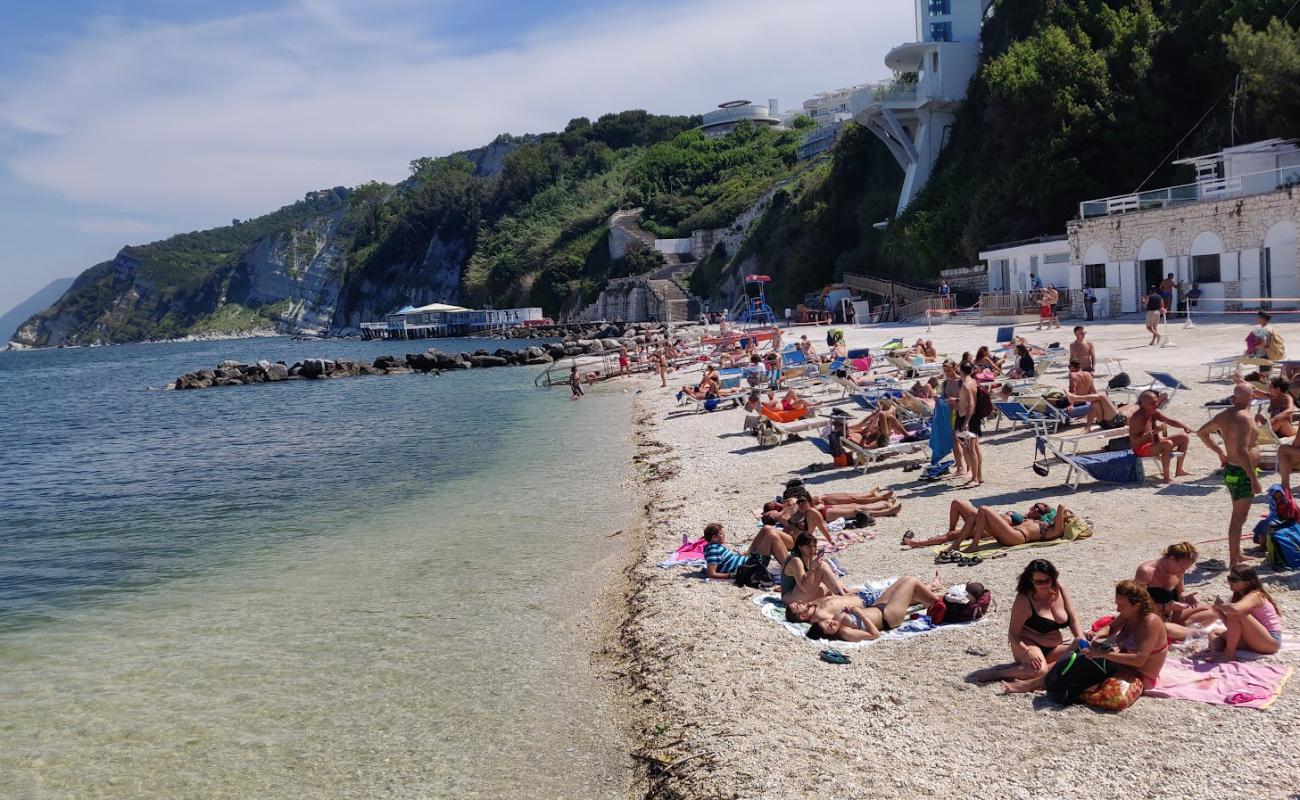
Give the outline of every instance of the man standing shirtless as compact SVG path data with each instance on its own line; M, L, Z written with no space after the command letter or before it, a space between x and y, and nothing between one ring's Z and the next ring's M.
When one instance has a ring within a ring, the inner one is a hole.
M1162 482L1171 483L1170 467L1172 452L1180 452L1176 467L1176 476L1186 476L1190 474L1184 470L1184 464L1190 441L1190 427L1165 415L1158 410L1159 396L1154 390L1147 389L1138 396L1138 410L1129 417L1129 434L1134 453L1140 457L1160 457L1163 473ZM1161 423L1181 429L1185 432L1172 436L1161 436Z
M1069 357L1071 361L1078 361L1082 370L1089 373L1095 373L1096 356L1094 343L1085 341L1086 331L1082 325L1074 327L1073 331L1075 339L1069 346Z
M1254 497L1262 490L1255 470L1259 459L1258 435L1251 410L1252 390L1248 386L1240 384L1234 388L1231 407L1220 412L1198 431L1199 438L1218 456L1223 469L1223 478L1231 497L1231 514L1229 528L1230 569L1236 567L1242 562L1241 541L1242 530ZM1221 448L1210 436L1217 432L1224 443Z

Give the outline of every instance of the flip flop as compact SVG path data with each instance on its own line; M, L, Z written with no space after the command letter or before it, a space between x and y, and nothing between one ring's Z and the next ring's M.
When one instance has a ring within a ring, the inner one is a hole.
M820 659L827 663L841 665L846 665L851 663L850 657L841 651L830 649L821 651L819 655Z
M916 533L912 530L908 529L903 536L902 540L904 543L912 540L916 538Z

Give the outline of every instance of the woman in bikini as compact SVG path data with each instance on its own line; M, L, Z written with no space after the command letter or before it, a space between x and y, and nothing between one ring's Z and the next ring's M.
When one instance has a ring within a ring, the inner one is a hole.
M834 539L825 523L825 518L821 512L813 506L810 494L804 493L794 497L794 504L786 504L780 516L782 528L793 535L808 534L814 536L819 533L823 536L828 544L835 545Z
M1145 587L1133 580L1126 580L1117 584L1115 591L1116 616L1112 619L1108 628L1094 637L1089 650L1089 658L1102 661L1107 675L1129 680L1139 679L1146 690L1155 687L1168 654L1169 642L1165 625ZM1006 684L1008 692L1028 692L1043 689L1046 678L1046 674Z
M1184 575L1195 563L1199 552L1189 541L1168 546L1160 558L1140 564L1133 579L1145 586L1158 611L1164 620L1171 639L1181 641L1187 637L1187 627L1195 623L1210 624L1217 618L1212 607L1197 605L1195 594L1185 594Z
M1268 656L1279 651L1282 640L1282 629L1280 613L1268 592L1264 589L1255 570L1240 565L1228 571L1227 582L1233 593L1228 603L1216 598L1212 610L1225 624L1227 632L1213 635L1210 640L1210 660L1229 661L1236 659L1238 647Z
M872 640L902 624L911 605L920 604L928 608L941 598L943 590L936 577L929 587L913 576L903 576L874 598L859 594L827 599L817 603L796 603L789 606L791 614L800 621L812 623L806 635L811 639L834 639L850 642Z
M901 502L893 498L892 492L881 494L874 491L866 494L856 495L849 494L809 495L812 508L826 521L842 519L860 519L860 515L868 515L872 517L895 517L901 510ZM785 495L781 501L770 501L764 504L761 518L764 524L781 524L798 511L798 498L807 493L803 488L785 490Z
M975 682L1006 681L1031 678L1046 674L1054 662L1068 653L1073 641L1083 637L1072 601L1060 582L1057 568L1046 559L1035 559L1024 568L1017 582L1017 595L1011 610L1008 640L1015 663L978 671L971 676ZM1068 628L1073 639L1068 641L1061 631Z
M917 538L913 531L908 531L900 542L903 546L915 548L950 543L949 551L956 551L967 538L973 540L971 550L976 549L980 540L986 537L993 538L1003 545L1011 546L1038 541L1049 541L1061 538L1067 517L1071 514L1062 504L1053 509L1049 503L1036 502L1023 514L1014 511L998 512L987 506L976 507L964 499L955 499L950 504L949 532L926 539Z
M782 602L788 607L795 603L805 603L829 596L848 594L847 590L826 560L826 556L819 553L816 539L811 533L801 533L795 538L794 547L782 566L780 581Z
M977 351L974 358L974 363L977 368L987 369L996 374L1001 374L1002 370L1002 363L1001 359L993 358L989 346L980 346Z
M878 409L856 424L847 427L847 439L867 449L871 449L889 446L891 434L906 436L908 432L895 415L892 401L883 397L879 402Z

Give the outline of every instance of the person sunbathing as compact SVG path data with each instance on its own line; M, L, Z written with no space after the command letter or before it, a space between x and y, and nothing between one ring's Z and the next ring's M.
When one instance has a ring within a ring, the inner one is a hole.
M979 670L970 677L976 682L1021 680L1045 675L1055 661L1069 653L1072 643L1064 637L1062 630L1068 628L1074 640L1080 640L1083 635L1072 601L1060 581L1058 569L1046 559L1034 559L1024 568L1017 581L1017 595L1012 607L1008 635L1008 640L1015 664Z
M1226 603L1217 597L1212 609L1225 624L1226 632L1210 636L1210 660L1229 661L1236 659L1239 646L1257 653L1268 655L1279 651L1282 640L1282 630L1280 614L1274 601L1262 585L1255 569L1238 565L1228 571L1227 580L1232 592L1231 600Z
M874 493L858 495L842 494L825 495L820 497L810 496L812 508L820 514L824 520L852 519L861 522L869 522L862 516L877 517L896 516L901 510L901 502L893 499L892 494L886 496ZM797 510L798 498L807 493L802 490L788 490L782 501L770 501L764 504L761 520L766 524L784 524Z
M889 446L891 435L896 433L905 437L908 432L895 415L893 408L893 402L883 397L878 404L878 409L856 424L848 425L846 429L846 436L850 441L868 449Z
M1128 416L1128 430L1134 453L1139 457L1155 457L1160 459L1162 467L1162 483L1171 483L1174 476L1187 476L1191 474L1184 469L1184 463L1189 449L1191 428L1183 423L1167 416L1160 411L1160 396L1156 391L1148 389L1138 395L1138 410ZM1179 454L1176 461L1176 471L1172 477L1170 471L1174 452ZM1168 435L1168 427L1183 429L1181 434Z
M795 537L794 547L783 562L780 579L782 602L789 607L792 603L813 601L827 596L848 594L846 589L827 560L827 556L819 553L816 538L810 533L804 532Z
M806 533L812 535L821 534L828 544L834 545L835 541L826 525L826 519L820 511L813 505L810 495L805 492L792 498L794 503L784 505L782 511L778 513L780 524L786 532L795 535Z
M697 387L683 386L680 393L700 401L712 400L729 397L740 393L742 390L738 388L732 389L717 388L709 384L702 384L701 387Z
M1134 579L1145 587L1162 617L1172 639L1181 641L1187 637L1187 627L1195 623L1208 624L1215 620L1216 615L1211 607L1197 604L1195 594L1185 594L1184 575L1194 565L1198 555L1196 547L1188 541L1168 546L1160 558L1145 562L1137 568Z
M1048 503L1035 502L1025 514L1013 511L998 512L986 506L976 507L964 499L955 499L950 504L949 532L927 539L918 539L911 530L903 536L901 545L914 548L950 543L948 551L957 551L968 538L972 543L969 551L977 549L982 538L991 538L1006 546L1013 546L1039 541L1051 541L1061 538L1069 511L1059 504L1054 510Z
M996 374L1001 374L1003 367L1002 359L994 358L988 346L980 346L977 351L974 357L973 362L977 369L990 371Z
M1268 424L1274 434L1280 438L1296 436L1297 430L1292 418L1297 408L1289 391L1290 385L1284 378L1276 377L1269 381L1267 392L1254 391L1254 397L1268 400L1267 414L1257 414L1256 419L1260 425Z
M732 579L743 566L759 566L766 568L772 559L784 563L794 542L786 533L769 526L764 526L753 539L744 554L726 545L726 535L722 525L715 522L707 525L704 530L705 547L704 552L706 574L709 579Z
M878 598L850 595L831 602L796 606L792 609L797 617L811 624L806 636L811 639L831 639L849 642L857 642L877 639L883 633L898 627L904 622L909 608L916 603L928 608L942 597L943 588L936 579L928 586L915 576L903 576L883 591Z
M1128 580L1118 583L1115 590L1116 614L1108 626L1095 634L1090 643L1089 658L1100 661L1107 675L1129 680L1139 679L1146 690L1155 687L1168 654L1169 641L1165 625L1145 588L1135 581ZM1036 691L1044 688L1046 674L1007 683L1007 691L1015 693Z

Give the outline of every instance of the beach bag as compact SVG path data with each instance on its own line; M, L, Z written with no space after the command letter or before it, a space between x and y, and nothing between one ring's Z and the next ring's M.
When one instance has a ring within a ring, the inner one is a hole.
M1285 341L1279 332L1269 329L1270 333L1269 340L1267 345L1266 356L1270 361L1277 361L1285 359Z
M1278 492L1270 492L1273 509L1273 516L1282 521L1295 521L1300 520L1300 508L1297 504L1290 489L1283 487Z
M1106 441L1105 450L1109 452L1122 452L1132 450L1131 438L1127 435Z
M992 595L982 584L975 582L965 584L965 602L954 600L952 592L939 599L927 609L927 614L935 625L948 624L960 624L977 621L987 613L992 601Z
M1077 650L1072 650L1068 655L1057 661L1045 678L1045 690L1050 699L1061 705L1068 705L1078 702L1082 694L1088 689L1101 683L1110 676L1103 664L1088 658Z
M751 554L746 561L734 574L733 579L737 586L761 589L770 588L774 582L762 557Z
M1121 711L1132 706L1141 695L1143 690L1143 686L1140 680L1125 680L1115 677L1110 677L1093 687L1086 690L1080 695L1080 699L1089 706L1111 711Z
M771 421L772 420L764 419L754 429L760 447L771 447L780 444L782 436Z
M1121 372L1109 379L1108 388L1112 390L1128 388L1131 384L1131 378L1127 372Z
M993 413L993 404L989 393L987 389L981 387L977 389L975 402L972 417L975 419L985 419Z
M1265 533L1265 553L1268 564L1275 569L1300 569L1300 524L1292 523L1276 528Z

